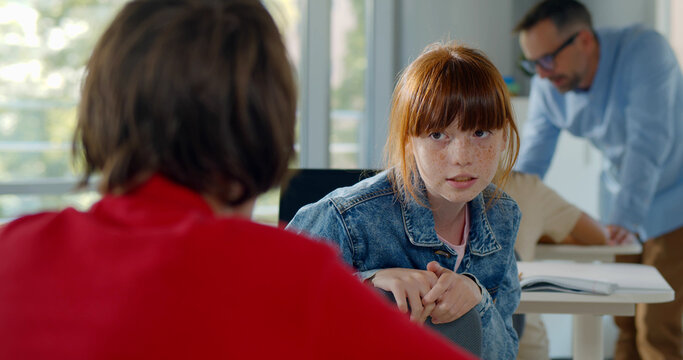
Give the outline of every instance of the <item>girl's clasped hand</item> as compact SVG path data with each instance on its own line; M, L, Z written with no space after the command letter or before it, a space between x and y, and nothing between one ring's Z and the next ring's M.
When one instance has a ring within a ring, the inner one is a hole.
M472 279L464 275L458 274L441 266L438 262L432 261L427 266L427 270L421 270L401 268L391 268L378 271L370 281L376 287L392 293L400 311L410 314L410 320L421 323L431 316L433 324L447 323L455 320L463 315L481 301L481 291Z

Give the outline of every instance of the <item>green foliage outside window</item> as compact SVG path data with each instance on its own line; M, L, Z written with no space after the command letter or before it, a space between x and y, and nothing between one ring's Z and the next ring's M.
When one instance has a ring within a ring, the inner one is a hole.
M0 1L0 183L32 181L38 179L52 178L65 179L74 178L76 173L71 161L71 138L75 124L79 91L84 65L98 37L124 1L90 0L34 0L30 1ZM96 198L92 194L83 196L0 195L0 218L14 217L20 214L46 208L58 208L65 205L86 206Z

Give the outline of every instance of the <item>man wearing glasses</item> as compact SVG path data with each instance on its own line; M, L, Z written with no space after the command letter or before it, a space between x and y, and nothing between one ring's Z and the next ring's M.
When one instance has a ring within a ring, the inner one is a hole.
M645 240L641 256L619 257L618 261L643 263L655 266L676 292L676 300L666 304L637 305L635 318L615 318L620 331L614 359L681 359L683 298L683 180L683 78L675 55L666 40L656 32L637 26L615 29L594 30L589 12L582 3L572 0L545 0L531 9L514 29L520 34L520 44L525 57L520 65L534 76L531 83L528 117L524 128L517 170L543 176L550 165L561 129L588 139L603 153L604 164L601 176L600 209L602 221L607 224L613 241L620 243L632 233Z

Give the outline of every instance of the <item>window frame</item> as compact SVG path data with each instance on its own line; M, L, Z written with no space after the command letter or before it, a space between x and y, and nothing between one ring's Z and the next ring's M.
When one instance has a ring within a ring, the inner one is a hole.
M299 109L299 166L303 168L330 168L330 70L331 66L330 51L330 32L332 0L300 0L302 25L302 50L299 77L300 86L299 91L300 100ZM368 63L364 88L366 100L364 119L359 125L359 168L379 168L382 164L382 152L387 133L390 104L397 71L397 0L365 0L366 12L366 50ZM79 179L75 178L33 178L22 181L0 181L0 195L62 195L73 194ZM95 181L91 181L90 190L95 190Z

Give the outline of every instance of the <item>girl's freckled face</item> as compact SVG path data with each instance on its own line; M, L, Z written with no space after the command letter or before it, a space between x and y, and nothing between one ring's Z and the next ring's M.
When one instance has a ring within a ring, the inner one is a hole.
M438 202L445 200L451 203L465 203L470 201L486 188L496 173L501 156L506 144L505 135L503 129L486 131L482 130L461 131L454 121L449 127L440 132L435 132L411 138L413 152L420 175L425 184L430 202Z

